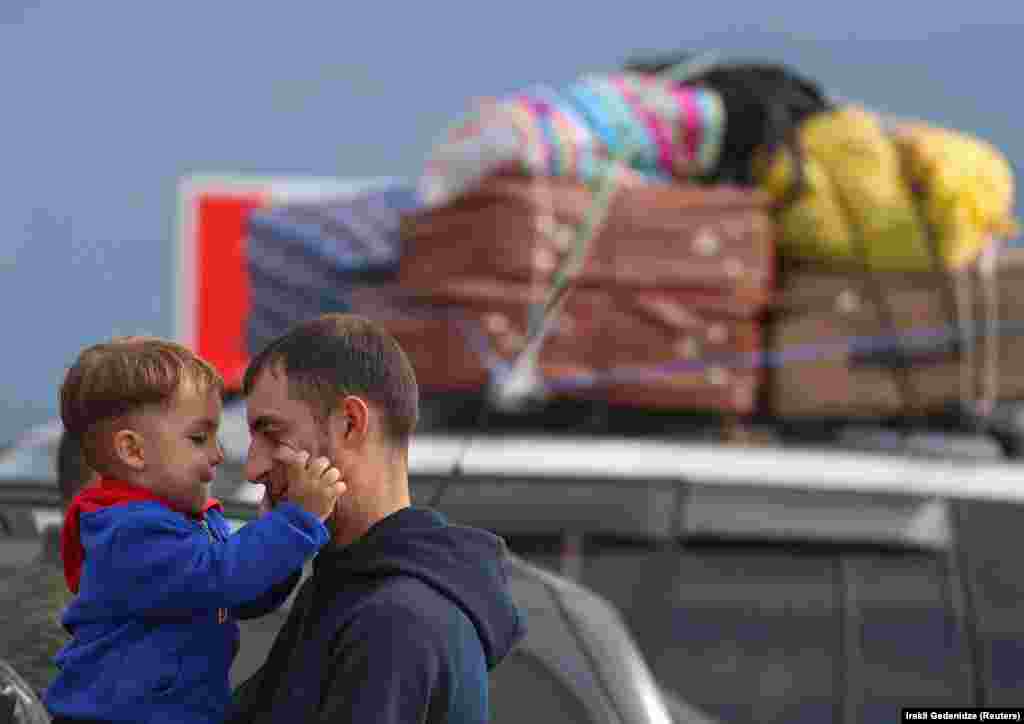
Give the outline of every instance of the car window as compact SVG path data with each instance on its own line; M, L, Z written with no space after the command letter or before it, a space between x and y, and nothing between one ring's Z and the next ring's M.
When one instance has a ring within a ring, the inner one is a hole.
M832 581L832 563L826 556L794 555L794 551L730 546L690 550L633 540L590 536L583 547L582 582L610 600L619 609L661 685L711 715L727 722L833 722L833 704L837 699L834 655L838 648L840 632L835 622L839 603Z
M583 549L583 583L605 595L620 608L660 681L709 713L731 722L865 722L896 719L908 698L952 706L968 696L967 651L963 628L954 611L947 558L934 552L836 546L709 543L669 547L591 536ZM644 569L644 577L629 573Z
M957 507L960 548L960 573L967 584L967 599L962 603L970 615L971 631L976 641L974 662L983 685L977 693L987 706L1002 707L1019 706L1024 697L1024 617L1021 613L1021 602L1024 598L1024 506L998 501L961 502Z
M843 597L840 619L844 634L842 655L845 674L844 698L848 709L847 721L866 722L898 719L900 710L909 700L929 702L930 707L955 707L969 701L971 694L970 654L950 574L949 561L943 557L927 554L903 552L886 554L861 552L837 554L839 582L837 587Z
M969 639L964 618L956 600L955 574L947 555L932 551L862 546L800 545L713 541L669 544L595 534L575 543L566 536L507 536L510 549L532 562L577 579L617 606L659 682L671 694L720 720L731 722L864 722L896 720L909 699L951 706L969 699L971 683ZM1010 657L1019 672L1024 648L1009 642L1022 640L1018 634L992 646L992 656Z

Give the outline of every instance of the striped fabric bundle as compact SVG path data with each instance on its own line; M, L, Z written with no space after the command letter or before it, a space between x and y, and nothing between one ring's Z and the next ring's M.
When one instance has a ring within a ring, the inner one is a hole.
M636 182L667 182L702 175L712 168L719 156L725 125L724 110L720 98L713 90L676 83L652 75L628 73L588 75L562 89L540 85L508 97L480 102L475 111L457 121L429 157L418 188L424 205L443 205L490 174L506 172L536 176L571 177L589 184L606 172L609 163L622 162Z

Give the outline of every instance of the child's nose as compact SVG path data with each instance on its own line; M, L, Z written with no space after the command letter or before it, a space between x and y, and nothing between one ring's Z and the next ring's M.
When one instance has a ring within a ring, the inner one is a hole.
M219 438L215 442L215 447L212 465L217 466L223 463L225 458L224 446Z

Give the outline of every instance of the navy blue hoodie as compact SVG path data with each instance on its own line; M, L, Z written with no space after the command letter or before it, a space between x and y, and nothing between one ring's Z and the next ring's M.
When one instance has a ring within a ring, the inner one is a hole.
M475 724L488 721L488 674L525 634L524 620L507 590L504 541L486 530L450 525L441 513L408 507L375 524L358 542L346 547L324 547L314 561L313 575L305 582L264 666L237 690L231 724L314 722L374 722L378 724Z

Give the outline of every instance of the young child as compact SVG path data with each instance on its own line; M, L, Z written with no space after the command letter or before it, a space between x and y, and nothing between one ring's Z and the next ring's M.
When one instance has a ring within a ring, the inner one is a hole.
M330 539L324 523L345 485L326 458L309 459L308 453L281 447L267 480L255 481L267 485L261 517L231 535L219 501L209 497L211 481L223 457L217 438L222 408L222 379L210 365L179 344L152 337L126 337L86 348L68 373L60 391L61 416L67 433L78 438L88 464L102 477L76 497L66 514L61 546L67 584L77 596L64 612L63 623L73 637L55 659L60 672L45 693L45 704L57 722L161 722L183 724L222 722L230 702L229 669L240 642L236 618L265 614L282 604L297 581L302 565ZM272 507L266 503L272 491L285 490L287 499Z

